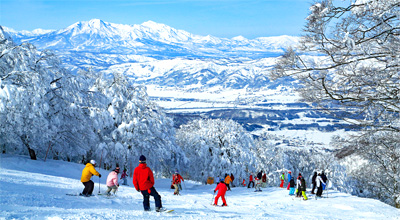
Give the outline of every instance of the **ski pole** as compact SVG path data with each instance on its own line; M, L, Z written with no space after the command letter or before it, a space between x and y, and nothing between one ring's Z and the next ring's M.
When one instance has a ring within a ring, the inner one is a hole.
M215 204L213 203L214 201L215 193L214 191L213 197L211 203L211 205Z
M102 177L99 177L99 189L98 194L100 194L100 178Z

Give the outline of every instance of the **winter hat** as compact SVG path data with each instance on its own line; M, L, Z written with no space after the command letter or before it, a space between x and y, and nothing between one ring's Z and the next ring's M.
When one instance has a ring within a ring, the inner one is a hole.
M139 158L139 162L141 163L145 163L146 161L146 157L143 155L142 154Z
M291 171L287 172L290 173L291 173Z
M120 172L120 168L118 167L116 167L115 170L116 173L119 173Z
M176 170L175 173L178 174L178 170Z
M91 161L90 159L90 163L93 165L96 165L96 161L92 159Z

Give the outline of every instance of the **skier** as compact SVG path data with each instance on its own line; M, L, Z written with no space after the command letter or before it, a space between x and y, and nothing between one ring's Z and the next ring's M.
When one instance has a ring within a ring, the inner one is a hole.
M244 177L243 179L242 186L245 187L246 185Z
M314 193L316 186L316 185L317 171L316 173L315 171L312 177L312 183L313 187L311 193L311 194L315 194L315 191Z
M120 168L118 167L117 167L111 172L110 172L107 178L106 184L108 189L107 189L106 193L107 195L111 195L110 191L111 192L115 195L116 191L117 191L119 186L118 179L118 173L120 172Z
M300 172L299 174L296 181L296 197L301 197L301 180L302 176Z
M291 171L288 172L288 176L287 180L288 178L288 184L287 189L288 191L290 187L290 183L289 183L291 179Z
M295 185L294 177L291 177L290 181L289 182L290 189L289 194L290 195L294 195L295 189L296 183Z
M283 188L284 182L285 177L284 179L284 173L282 173L282 175L280 177L281 182L280 187L281 188Z
M257 175L255 179L256 181L255 188L257 189L254 191L262 191L261 188L261 187L262 171L262 169Z
M265 188L266 187L267 177L265 172L262 177L262 187Z
M225 174L225 180L224 181L228 189L228 191L231 191L230 186L230 184L232 180L229 175L230 174Z
M316 176L317 191L316 196L318 197L322 197L323 185L324 184L326 183L323 181L321 177L321 173L318 173L317 178Z
M322 179L324 183L323 186L323 190L325 190L326 186L328 180L323 170L321 174L321 179Z
M248 188L250 188L250 185L253 184L252 189L254 187L253 176L254 175L250 174L249 179Z
M306 195L306 183L304 177L301 177L300 182L301 180L301 187L300 187L302 195L303 195L303 199L306 200L308 199Z
M143 195L143 202L144 210L146 211L150 211L150 202L149 200L150 196L153 196L155 200L156 211L158 212L165 211L165 210L162 206L161 196L158 193L154 187L154 178L153 173L149 167L147 167L146 161L146 157L142 154L139 159L139 165L134 170L133 178L133 182L135 189Z
M92 193L94 189L94 183L91 179L92 176L95 175L101 177L101 174L93 167L96 165L96 161L91 159L89 164L88 162L82 172L81 181L82 183L85 187L83 191L80 195L86 196L87 197L92 196Z
M172 182L175 189L174 194L175 195L179 195L179 185L181 184L181 180L184 181L184 180L180 174L179 175L178 171L175 171L175 175L174 173Z
M227 187L225 183L224 184L224 179L221 179L219 184L217 186L214 191L214 195L215 194L217 190L218 192L218 193L216 197L215 198L214 202L214 206L217 206L218 202L218 200L221 196L222 200L223 203L222 206L227 206L225 198L226 190L227 192Z
M119 178L123 180L123 184L121 185L127 185L127 178L128 176L126 172L127 171L126 167L123 171L122 175L121 173L121 178Z

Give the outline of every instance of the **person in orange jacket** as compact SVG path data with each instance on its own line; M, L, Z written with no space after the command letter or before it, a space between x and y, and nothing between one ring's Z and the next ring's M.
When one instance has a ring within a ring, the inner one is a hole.
M95 175L101 177L101 175L94 167L96 164L95 160L91 160L89 164L88 162L82 172L81 181L84 186L85 187L83 191L80 195L86 196L87 197L92 196L92 193L94 189L94 183L91 179L92 176Z
M225 196L227 189L227 187L224 181L224 179L221 179L219 184L217 186L214 191L214 195L218 190L218 193L216 197L215 198L214 205L217 206L219 198L221 197L222 198L222 202L223 202L222 206L227 206L227 205L226 201Z
M231 191L230 187L230 183L232 182L231 176L230 178L229 174L225 174L225 180L224 181L227 187L228 191Z

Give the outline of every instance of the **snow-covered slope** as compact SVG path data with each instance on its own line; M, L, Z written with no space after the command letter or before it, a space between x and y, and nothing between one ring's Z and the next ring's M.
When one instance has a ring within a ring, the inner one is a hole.
M228 218L233 219L338 219L400 219L400 210L373 199L360 198L335 191L324 192L325 198L316 200L312 197L307 201L288 196L288 190L275 187L264 188L262 192L252 192L255 190L239 187L234 188L226 194L228 207L214 207L210 205L215 185L206 185L186 180L183 186L182 196L174 196L170 187L170 179L156 179L156 188L162 197L163 207L176 210L171 213L143 212L142 197L132 186L121 186L118 191L116 197L110 199L97 195L98 191L106 191L105 181L109 171L100 169L102 176L99 186L98 177L91 178L95 183L94 197L67 196L66 193L80 193L83 188L80 178L84 165L52 160L42 161L33 161L25 157L0 154L0 219L224 219ZM154 210L154 201L151 197L151 206ZM132 185L130 178L127 184Z

